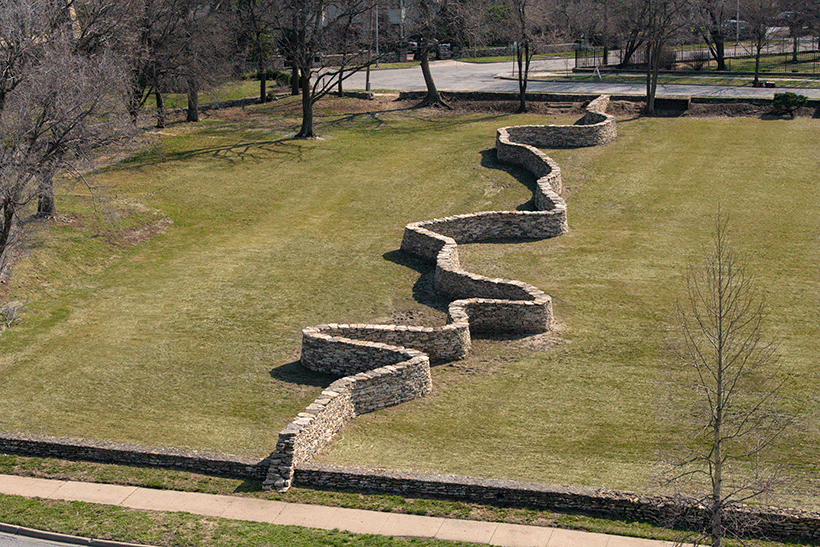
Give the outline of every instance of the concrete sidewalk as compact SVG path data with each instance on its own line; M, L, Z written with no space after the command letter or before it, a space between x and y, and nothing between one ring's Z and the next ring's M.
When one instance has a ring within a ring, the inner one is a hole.
M408 536L513 547L671 547L673 543L642 539L532 526L430 517L291 503L234 496L214 495L80 482L42 479L0 474L0 493L56 500L72 500L126 507L131 509L183 512L212 517L323 529L338 529L355 533L391 536Z

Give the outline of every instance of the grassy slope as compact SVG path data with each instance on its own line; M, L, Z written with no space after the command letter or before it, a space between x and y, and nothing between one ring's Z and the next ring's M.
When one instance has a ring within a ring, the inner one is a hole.
M4 351L0 359L0 429L189 447L262 456L270 451L278 431L312 400L328 379L302 372L293 362L297 360L302 327L326 321L365 321L391 313L395 305L409 305L415 272L382 257L398 247L405 222L427 216L435 193L435 215L486 208L493 203L487 179L506 179L506 173L481 169L480 151L492 146L496 121L454 124L436 115L413 114L417 119L350 120L325 129L328 141L298 142L282 137L293 133L292 120L260 121L258 125L206 123L194 132L165 138L161 158L150 152L99 177L110 195L160 211L173 222L165 233L128 250L89 250L87 273L77 266L76 276L62 279L54 264L44 290L18 285L16 292L33 294L25 322L3 334ZM70 237L71 227L43 236L40 246L58 245L57 236ZM432 159L457 158L452 169L443 169ZM49 259L47 251L32 244L35 261ZM74 198L67 196L62 205L68 211ZM26 279L22 272L12 282L22 284ZM448 125L450 133L431 132ZM510 183L523 197L527 190Z
M15 277L17 293L33 295L25 322L3 334L0 362L0 428L197 448L264 456L278 430L312 399L327 379L301 372L297 366L300 328L321 322L377 321L410 306L417 272L386 259L397 248L405 222L477 210L513 208L527 200L527 189L505 171L483 167L481 153L492 146L496 126L537 121L522 117L444 117L416 112L400 116L323 117L322 142L290 142L294 120L273 115L253 122L207 123L193 132L166 138L160 154L147 154L102 176L109 191L174 221L164 234L130 249L112 249L70 228L45 237L32 255L45 264L49 246L77 237L67 278L40 264L38 288ZM562 166L569 192L571 233L553 241L465 248L467 263L482 273L526 280L553 294L565 344L544 353L519 344L479 341L471 360L435 369L436 392L432 397L362 418L323 460L341 463L407 468L618 488L647 488L653 455L664 434L657 422L664 322L680 286L682 267L709 242L708 219L719 201L731 215L739 246L755 253L755 265L768 291L785 364L796 374L790 404L805 430L802 440L783 453L810 477L818 477L815 457L820 435L811 417L818 405L813 357L817 351L817 124L810 120L766 122L755 120L641 120L620 124L620 140L604 148L550 152ZM83 206L79 197L67 196L64 209ZM444 321L440 314L421 309L426 320Z
M322 460L368 466L391 466L399 460L408 468L610 488L645 489L651 487L653 458L665 434L658 421L663 383L665 322L682 287L682 272L689 261L697 261L710 241L709 218L720 204L730 216L738 246L749 253L772 308L770 327L780 340L783 366L791 375L787 406L797 414L801 437L781 448L778 458L788 458L805 480L794 488L796 493L817 492L818 470L815 456L820 436L814 415L820 403L817 388L817 223L818 126L809 120L794 125L756 120L679 120L622 122L618 141L604 148L550 152L562 166L570 192L568 202L571 233L556 240L524 244L474 246L462 255L476 272L527 280L552 294L567 344L545 352L508 354L491 347L471 359L464 368L495 367L490 374L448 379L463 375L455 366L436 369L437 390L432 397L362 418Z

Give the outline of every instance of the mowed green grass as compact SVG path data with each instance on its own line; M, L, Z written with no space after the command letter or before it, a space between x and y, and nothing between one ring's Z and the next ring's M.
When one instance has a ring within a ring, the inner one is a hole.
M119 230L163 219L171 221L161 234L131 247L113 246L94 236L92 213L78 188L65 187L63 212L75 208L83 223L36 232L30 250L31 264L12 280L13 289L30 301L24 321L0 337L0 429L183 447L259 456L269 453L278 432L332 380L301 371L297 364L302 327L325 322L379 322L415 306L426 323L443 324L444 315L413 303L413 286L420 274L394 258L405 223L472 211L515 208L529 199L528 177L492 165L495 128L506 125L569 122L528 116L446 115L421 111L344 116L344 101L318 119L323 141L290 141L299 124L276 103L261 110L266 115L167 130L161 145L100 175L97 180L124 213ZM469 360L435 368L432 396L359 418L318 460L326 462L635 490L651 489L656 452L664 441L663 408L666 321L681 290L683 269L708 250L712 219L719 205L729 216L737 246L750 254L771 308L770 333L779 339L784 372L790 375L784 403L800 433L776 452L800 481L793 491L805 505L817 504L820 394L818 371L818 180L820 128L815 120L691 119L643 119L620 122L618 141L600 148L548 151L563 168L571 233L550 241L465 246L461 255L473 271L528 281L554 296L559 342L548 348L539 337L515 341L477 340Z
M788 461L797 482L789 488L795 502L816 506L820 485L818 413L820 409L818 353L818 260L820 129L815 120L800 120L795 124L747 119L643 119L619 124L619 140L599 149L548 151L560 163L568 193L570 233L554 240L520 244L464 246L461 257L475 272L525 280L551 293L563 343L544 351L532 351L510 343L482 342L466 363L434 369L435 392L431 397L361 418L320 460L350 465L390 467L618 489L650 490L656 482L655 458L667 438L661 417L665 412L666 369L671 360L666 351L667 322L683 286L683 271L707 253L718 206L729 217L736 247L748 253L770 307L769 334L780 341L782 374L788 376L783 405L795 416L794 435L777 448L774 461Z
M383 256L398 249L404 225L415 219L490 208L502 202L506 208L526 200L527 189L503 171L482 168L482 151L493 147L495 127L510 122L477 116L455 119L419 112L345 118L335 114L317 118L325 140L295 141L289 138L298 128L298 119L278 114L285 106L276 104L255 120L216 122L167 130L161 144L95 178L111 201L101 207L120 213L120 227L97 223L82 187L65 185L58 205L64 215L80 215L70 226L36 227L28 241L28 256L11 281L13 298L29 302L23 321L2 334L0 362L0 429L184 447L265 457L272 449L277 435L332 379L304 372L298 365L302 327L323 322L372 321L411 304L416 272ZM104 244L107 236L123 238L117 230L147 230L163 221L170 222L159 235L128 248Z

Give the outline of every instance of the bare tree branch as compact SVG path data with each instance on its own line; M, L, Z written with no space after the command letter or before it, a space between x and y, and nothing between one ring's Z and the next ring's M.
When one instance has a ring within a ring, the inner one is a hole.
M764 338L765 302L756 288L756 278L750 273L746 258L734 250L728 240L728 220L719 213L716 218L713 240L714 248L699 268L690 268L686 277L686 295L675 307L674 339L670 345L676 365L670 385L684 389L679 398L692 397L690 411L679 413L673 423L682 434L678 443L662 455L668 467L664 483L675 485L690 496L702 488L709 492L695 498L705 509L708 518L700 531L713 547L721 547L724 537L739 537L749 532L753 525L738 516L745 513L734 510L742 503L768 494L781 477L776 469L765 463L764 454L776 441L789 422L775 410L775 400L786 380L776 378L777 344Z

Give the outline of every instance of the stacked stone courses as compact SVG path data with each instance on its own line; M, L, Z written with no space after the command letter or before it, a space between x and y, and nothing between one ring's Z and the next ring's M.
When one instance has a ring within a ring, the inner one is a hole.
M450 361L467 357L473 333L541 333L549 330L553 319L551 298L538 288L520 281L486 277L464 270L458 255L458 244L500 240L542 239L559 236L568 230L566 204L561 196L562 182L559 166L536 147L596 146L611 141L616 135L614 118L604 114L610 99L601 97L589 103L585 116L574 126L542 126L508 127L497 130L496 148L498 160L523 166L538 178L533 198L536 211L495 211L467 214L413 223L406 226L401 246L403 251L435 263L434 287L436 292L453 300L449 306L447 324L441 327L353 324L330 324L308 327L303 330L301 364L311 370L341 376L279 434L277 444L270 456L270 468L263 486L286 492L292 484L297 466L309 461L355 416L424 396L431 391L430 361Z
M499 330L495 320L519 329L540 323L526 318L517 328L513 317L523 306L544 309L537 293L532 300L489 300L493 314L481 308L486 299L472 298L452 302L449 309L449 324L442 327L352 324L332 324L306 328L303 332L303 364L322 363L316 370L336 370L344 377L334 382L280 433L276 451L263 460L185 450L5 432L0 432L0 453L178 469L233 478L271 481L272 477L301 487L447 499L495 505L579 512L595 515L663 524L687 512L695 523L703 515L685 499L613 491L531 484L511 481L373 469L357 469L308 463L312 456L355 416L423 396L431 391L429 360L448 361L465 357L470 349L470 332ZM524 133L511 128L498 129L497 152L500 160L525 166L539 178L535 199L539 213L562 215L562 230L566 231L566 207L559 196L561 180L559 167L539 149L519 141ZM820 541L820 513L806 511L760 507L741 507L736 510L754 515L762 536L812 542ZM455 253L459 221L448 223L449 218L408 225L401 248L437 263L442 250L449 245ZM595 139L615 138L614 119L609 129L600 129ZM589 108L601 113L607 99L591 102ZM418 225L451 231L445 237ZM500 213L478 213L466 216L476 218ZM511 317L498 319L505 306ZM345 353L349 347L352 357L347 365ZM527 286L518 282L508 282L519 288ZM446 259L453 263L453 254Z

